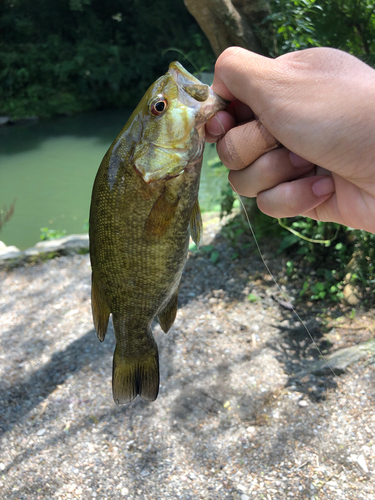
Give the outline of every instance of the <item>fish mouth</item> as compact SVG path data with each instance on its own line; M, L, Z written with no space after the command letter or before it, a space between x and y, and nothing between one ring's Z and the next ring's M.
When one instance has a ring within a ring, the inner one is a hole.
M198 129L203 125L219 111L224 109L228 106L229 102L225 100L214 92L209 86L203 83L197 78L187 71L179 62L175 61L170 64L168 72L169 73L179 89L183 91L179 93L179 98L185 105L194 107L197 112L195 127Z
M187 71L179 62L175 61L170 64L169 69L169 73L179 88L184 90L188 95L198 102L202 102L206 101L209 97L210 93L210 87L202 82Z
M170 63L168 72L170 73L175 82L183 87L195 84L196 85L200 85L208 87L208 86L204 84L197 78L187 71L178 61L173 61L175 62Z

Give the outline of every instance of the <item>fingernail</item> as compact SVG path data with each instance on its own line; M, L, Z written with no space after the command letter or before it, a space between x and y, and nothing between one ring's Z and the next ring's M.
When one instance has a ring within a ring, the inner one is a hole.
M335 190L335 185L332 177L331 176L327 176L315 182L312 186L312 190L315 196L317 197L321 197L334 192Z
M292 152L289 153L289 154L291 162L295 167L304 167L308 166L313 165L313 163L307 160Z
M226 131L222 122L219 117L216 115L211 119L210 124L209 131L212 136L224 136L226 132Z

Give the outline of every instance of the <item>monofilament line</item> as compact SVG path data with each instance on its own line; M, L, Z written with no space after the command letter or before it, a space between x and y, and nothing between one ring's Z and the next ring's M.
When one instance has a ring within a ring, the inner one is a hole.
M333 369L326 358L321 351L309 330L306 324L302 319L293 306L290 298L281 288L277 282L267 263L264 258L256 237L246 209L239 194L236 190L231 182L229 181L230 185L237 196L241 205L243 209L258 251L264 265L266 269L272 278L278 290L281 294L285 300L291 304L292 312L298 319L308 334L313 344L331 372L336 377L338 376Z

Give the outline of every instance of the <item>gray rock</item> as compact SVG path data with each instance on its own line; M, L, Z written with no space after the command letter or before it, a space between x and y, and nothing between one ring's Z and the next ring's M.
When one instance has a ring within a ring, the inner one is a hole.
M323 359L313 363L304 371L295 375L300 376L308 373L312 373L316 375L326 375L332 373L332 369L337 374L342 374L352 364L367 356L370 353L375 353L375 338L351 347L338 350L332 354L327 356Z
M70 235L60 238L51 240L43 241L38 242L35 246L25 251L25 255L35 255L39 253L60 252L65 254L68 253L75 253L81 250L88 251L89 245L89 239L88 234L78 234L74 235Z
M10 245L12 246L7 246L4 242L0 241L0 255L10 252L20 252L20 251L16 246Z
M65 255L69 255L80 252L87 252L89 249L89 239L88 234L78 234L74 235L71 235L56 239L38 242L34 247L29 248L23 252L16 247L12 246L7 247L4 243L0 242L0 263L12 259L21 259L25 257L31 257L54 252L60 253Z
M3 126L9 123L10 121L10 117L6 116L0 116L0 126Z
M35 115L31 116L27 116L23 118L17 119L9 119L9 123L11 123L17 125L26 125L36 123L39 119L39 117Z
M359 304L360 300L360 299L358 295L358 288L355 287L351 284L349 283L345 285L343 292L344 298L349 305L351 305L355 306Z
M23 252L19 251L8 251L10 252L5 252L1 254L0 255L0 261L10 260L15 259L21 259L23 256Z
M4 243L5 242L0 241L0 260L6 260L18 258L23 256L23 252L20 251L17 247L12 245L8 246Z
M30 257L35 256L40 254L41 252L34 247L31 247L24 251L24 255Z

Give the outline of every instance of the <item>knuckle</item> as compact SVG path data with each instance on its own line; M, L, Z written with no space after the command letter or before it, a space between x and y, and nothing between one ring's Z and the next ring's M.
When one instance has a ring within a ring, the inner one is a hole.
M227 133L224 137L217 142L217 152L221 162L228 168L231 169L237 169L237 168L229 151L227 145L227 138L228 134Z
M294 191L292 187L292 183L287 183L283 186L284 188L284 194L283 192L284 198L284 209L287 214L291 216L297 215L298 211L296 205L296 197Z
M244 49L240 47L229 47L223 51L219 56L216 62L215 67L215 73L219 73L225 68L226 68L233 65L235 59L244 52L248 52Z

